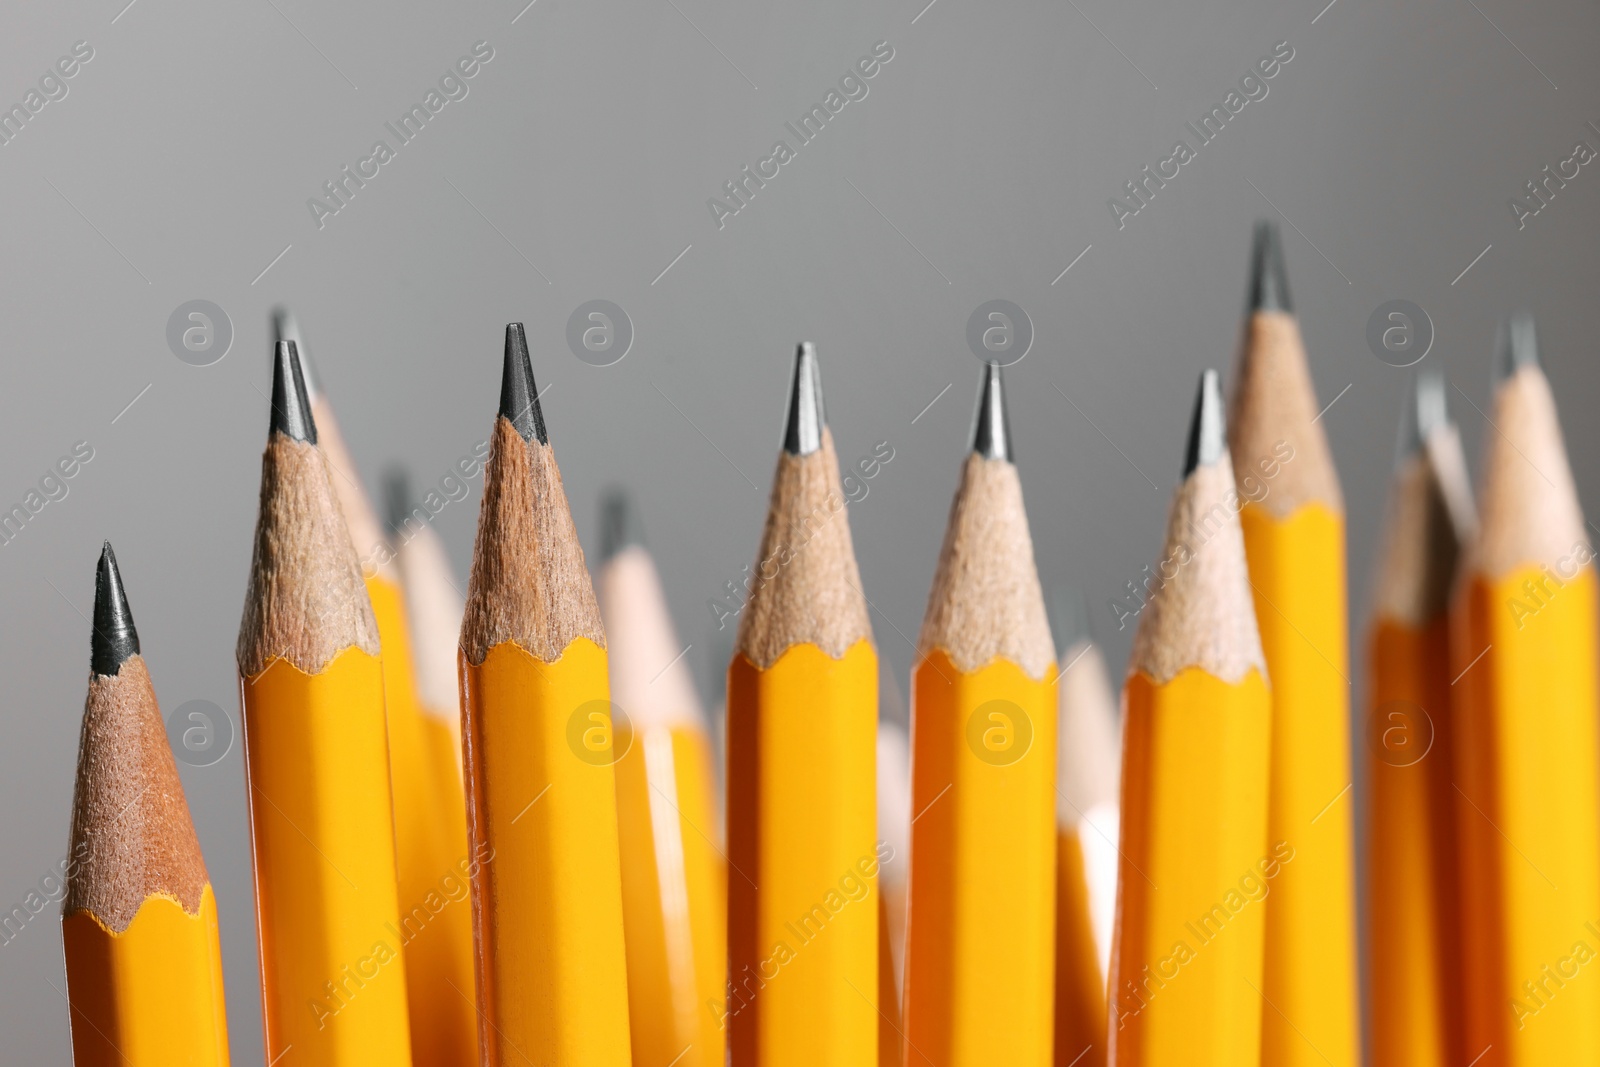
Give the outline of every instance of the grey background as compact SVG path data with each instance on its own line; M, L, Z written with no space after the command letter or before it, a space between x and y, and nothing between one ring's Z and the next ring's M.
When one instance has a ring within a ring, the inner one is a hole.
M1591 318L1599 175L1592 164L1519 233L1505 201L1600 122L1593 5L1495 0L1162 2L741 4L711 0L425 4L73 0L8 7L0 17L0 103L13 103L80 38L96 56L0 155L4 388L0 392L0 504L10 507L80 438L96 456L0 555L0 672L7 689L0 757L0 904L18 903L65 851L97 547L114 540L163 707L206 698L237 714L233 660L266 426L267 310L280 299L296 308L369 485L391 461L433 485L486 434L495 405L503 324L525 320L577 526L592 552L599 490L614 479L636 488L690 657L705 677L728 648L705 606L754 556L794 341L820 344L830 419L845 462L888 440L896 454L850 517L881 648L902 691L971 411L978 366L963 341L968 313L998 297L1025 307L1037 332L1032 352L1009 373L1018 450L1045 584L1083 587L1114 666L1129 646L1104 603L1156 555L1197 373L1234 359L1251 220L1283 216L1290 276L1323 402L1347 390L1324 417L1349 499L1353 612L1358 621L1407 376L1373 358L1363 338L1369 312L1394 297L1428 310L1471 454L1477 456L1495 321L1518 304L1537 312L1580 486L1591 509L1600 488ZM220 902L235 1062L261 1062L243 772L237 745L225 760L183 776ZM0 1018L7 1064L69 1062L59 929L53 908L0 951ZM855 102L719 232L705 203L881 39L896 53ZM319 232L304 204L482 38L496 53L469 87ZM1120 233L1105 203L1283 39L1295 59ZM637 330L628 358L602 369L578 361L563 342L568 313L595 297L621 304ZM231 353L213 367L186 366L166 346L168 313L196 297L225 307L236 331ZM476 513L476 484L437 524L464 575Z

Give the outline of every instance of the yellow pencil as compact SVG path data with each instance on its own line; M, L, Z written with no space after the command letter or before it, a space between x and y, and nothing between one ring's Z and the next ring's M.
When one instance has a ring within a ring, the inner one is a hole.
M1253 611L1216 374L1205 372L1190 434L1184 479L1173 498L1159 578L1137 628L1126 684L1118 913L1111 974L1111 1062L1120 1067L1253 1067L1266 1062L1261 1047L1264 904L1295 858L1292 844L1268 842L1267 823L1270 693Z
M874 894L879 864L888 861L875 840L875 743L878 665L851 541L836 458L824 417L815 348L803 343L797 355L786 430L749 599L742 609L727 693L729 955L728 1000L720 1007L734 1067L814 1067L819 1064L871 1065L878 1054L879 903Z
M640 1067L722 1067L725 1037L712 1005L723 996L727 963L725 865L717 845L710 742L683 650L674 633L663 590L630 497L614 490L602 504L602 563L598 583L599 602L606 627L613 698L628 718L617 726L617 793L633 1060Z
M267 1063L276 1063L292 1049L296 1062L314 1067L411 1063L405 965L402 949L388 746L378 632L348 531L339 511L292 341L276 345L269 440L263 460L260 506L249 585L237 649L249 794Z
M1467 991L1467 1056L1481 1056L1480 1067L1521 1067L1600 1062L1600 985L1588 971L1600 950L1600 749L1597 688L1596 579L1591 546L1562 440L1554 398L1539 361L1533 321L1520 315L1509 322L1485 447L1480 495L1481 524L1456 584L1452 631L1454 688L1459 705L1457 764Z
M79 1067L226 1067L229 1059L216 903L111 547L105 543L98 566L91 652L91 675L82 728L63 914L63 931L74 1062Z
M1231 447L1237 485L1246 502L1241 517L1260 637L1272 678L1273 709L1270 838L1296 849L1296 861L1284 867L1268 905L1263 996L1269 1004L1262 1029L1262 1061L1275 1067L1355 1067L1360 1057L1356 955L1352 780L1350 759L1344 508L1296 320L1292 313L1276 227L1262 222L1256 229L1249 316L1232 407Z
M358 557L380 637L399 875L402 945L407 962L408 1000L414 1061L421 1067L452 1067L476 1062L476 1016L473 1000L470 902L460 869L469 861L464 852L464 829L454 833L448 816L463 809L458 781L439 781L428 732L417 703L405 603L390 548L317 376L294 318L281 307L273 313L277 339L296 342L321 451L329 469L333 488Z
M921 633L912 681L912 846L905 1003L907 1065L1046 1067L1053 1055L1056 852L1056 698L1054 651L1035 565L1017 468L1013 465L1000 367L985 367L970 451L964 464Z
M1471 1061L1464 1044L1462 967L1455 778L1447 615L1450 586L1462 542L1474 521L1459 438L1447 415L1443 378L1420 375L1402 423L1400 450L1390 492L1388 516L1373 587L1374 608L1368 636L1370 675L1365 742L1370 798L1367 813L1367 947L1370 979L1367 991L1373 1067L1454 1067Z
M612 721L604 630L537 399L523 326L507 326L500 408L494 423L460 647L469 821L477 871L473 889L483 1062L490 1067L626 1067L631 1062Z

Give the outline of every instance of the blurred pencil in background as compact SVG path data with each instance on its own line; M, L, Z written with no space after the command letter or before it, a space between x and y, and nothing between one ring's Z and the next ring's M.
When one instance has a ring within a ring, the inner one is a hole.
M912 676L913 822L905 1003L906 1063L969 1067L1002 1063L1024 1067L1045 1067L1053 1057L1056 878L1056 674L1053 648L1011 441L1000 368L991 362L983 370L969 453L964 461L927 607Z
M873 894L883 856L876 838L876 748L878 660L855 559L832 435L826 424L815 347L805 342L796 353L786 425L754 572L757 583L740 614L735 650L728 672L727 715L729 953L728 998L722 1020L729 1030L730 1062L738 1067L813 1067L818 1064L872 1064L879 1053L879 905Z
M460 851L465 850L465 806L461 788L462 764L460 698L457 657L465 599L441 537L425 516L425 505L413 497L407 475L397 468L391 470L386 482L389 537L404 599L413 655L417 700L452 834L460 823ZM467 941L470 952L470 922Z
M540 408L522 323L506 327L501 394L493 428L460 647L469 820L476 869L473 900L483 1062L490 1067L513 1067L528 1062L555 1067L626 1067L630 1062L629 1016L617 819L616 758L603 625Z
M1229 423L1236 487L1246 503L1240 514L1261 641L1273 684L1271 839L1293 847L1296 861L1284 867L1267 905L1266 959L1262 994L1272 1006L1263 1023L1262 1060L1274 1067L1356 1067L1360 1054L1350 749L1344 508L1297 322L1292 311L1277 226L1262 221L1255 230L1247 322Z
M1419 374L1404 410L1384 534L1377 559L1368 642L1369 695L1364 737L1369 791L1366 832L1368 999L1373 1067L1444 1067L1470 1062L1463 1034L1460 921L1453 750L1448 620L1450 588L1462 546L1474 523L1460 439L1448 416L1443 377Z
M909 872L910 796L909 735L904 727L886 717L879 718L877 744L877 813L879 836L888 857L879 867L879 1006L880 1014L878 1067L898 1067L903 1061L903 1030L901 1014L907 905L907 876ZM880 670L881 703L887 711L893 679L888 668Z
M658 573L644 542L642 524L630 495L613 489L602 499L601 560L597 590L606 631L613 702L627 718L617 723L617 800L633 1062L637 1066L723 1067L724 1036L715 1007L726 993L726 872L717 838L711 744L685 656L674 631Z
M226 1067L229 1057L217 907L111 545L106 541L99 559L91 639L91 673L82 725L63 911L63 936L74 1062L79 1067Z
M361 569L380 637L400 885L402 948L407 958L408 999L414 1059L422 1067L448 1067L476 1060L476 1021L472 998L470 903L457 866L466 860L449 817L455 809L445 787L460 792L455 784L439 781L416 695L406 608L390 545L366 492L293 316L281 306L273 314L277 340L295 342L323 457Z
M1479 530L1466 555L1453 602L1451 669L1458 706L1457 779L1466 982L1467 1056L1481 1056L1480 1067L1521 1067L1600 1062L1600 983L1579 971L1600 953L1600 704L1597 692L1596 581L1591 547L1568 461L1550 384L1542 371L1533 319L1517 314L1503 329L1481 477Z
M1109 987L1111 1061L1119 1067L1252 1067L1265 1062L1261 1047L1264 905L1295 858L1293 847L1267 839L1270 693L1253 609L1216 372L1207 370L1201 380L1181 483L1173 498L1159 573L1163 582L1143 609L1133 645L1126 684L1118 913Z
M263 459L260 505L237 657L241 690L263 996L266 1062L275 1064L293 1048L296 1062L319 1067L363 1063L410 1063L411 1057L389 756L379 635L357 557L331 483L293 341L279 341L275 349L269 439Z
M1070 610L1058 612L1057 632L1065 643L1060 658L1058 748L1058 868L1057 873L1055 1067L1102 1067L1106 1062L1106 984L1116 884L1120 747L1116 703L1103 656L1091 638L1081 600L1074 598Z

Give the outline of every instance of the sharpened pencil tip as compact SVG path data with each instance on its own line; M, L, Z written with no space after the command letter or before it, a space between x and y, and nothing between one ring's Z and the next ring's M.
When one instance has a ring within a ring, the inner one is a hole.
M272 316L274 342L283 341L292 341L296 344L309 403L314 404L321 394L320 380L293 313L285 306L279 305L273 309Z
M971 435L971 451L986 459L1001 459L1014 462L1014 454L1010 438L1009 419L1000 364L991 361L986 363L982 375Z
M1255 224L1251 264L1251 276L1249 294L1249 308L1251 312L1265 311L1292 312L1280 235L1276 223L1263 219Z
M645 545L644 533L639 511L631 494L621 487L612 487L605 492L601 505L601 562L605 563L628 547Z
M791 455L802 456L816 452L821 448L822 431L826 421L816 346L810 342L802 342L797 346L783 449Z
M1402 412L1396 455L1397 467L1421 451L1431 434L1448 423L1449 417L1445 382L1442 373L1431 371L1420 371L1413 380L1412 388Z
M530 442L536 439L542 444L548 444L548 437L532 369L523 323L511 323L506 326L502 383L499 414L507 419L522 438Z
M318 438L296 343L292 340L281 340L276 343L272 389L270 430L279 432L294 440L314 444Z
M1530 313L1519 311L1511 315L1501 326L1499 352L1496 381L1507 379L1523 367L1541 367L1535 321Z
M98 562L91 642L91 669L95 675L116 675L125 661L140 652L139 641L112 546L106 540Z
M1182 476L1186 478L1200 466L1216 464L1226 452L1226 431L1223 405L1218 374L1214 369L1207 368L1202 374L1194 407Z
M410 516L412 508L412 498L409 475L406 469L398 465L392 465L386 472L383 480L385 511L385 522L391 536L399 532Z

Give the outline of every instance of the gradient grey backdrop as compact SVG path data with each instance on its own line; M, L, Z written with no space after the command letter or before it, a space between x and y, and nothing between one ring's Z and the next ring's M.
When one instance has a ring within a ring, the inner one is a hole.
M1363 339L1369 313L1391 297L1420 303L1438 328L1429 364L1446 370L1471 454L1477 456L1496 318L1517 304L1536 311L1585 502L1600 496L1592 323L1600 175L1591 164L1519 233L1506 200L1600 122L1597 14L1590 3L1471 0L1152 3L936 1L789 4L678 0L314 4L304 0L64 0L0 13L0 105L13 103L80 39L95 56L0 154L4 387L0 392L0 506L15 504L78 439L95 457L0 553L0 675L7 686L0 763L0 906L17 904L64 853L85 674L93 566L102 537L114 540L163 708L202 698L238 714L233 660L266 426L267 310L279 300L295 307L369 486L392 461L431 485L487 433L496 398L503 324L524 320L578 528L592 554L601 486L619 480L635 488L697 676L715 675L728 647L705 604L754 557L795 341L820 344L830 420L847 463L887 439L896 453L850 516L878 640L902 692L967 428L978 367L963 338L968 313L991 297L1021 304L1037 329L1033 351L1009 374L1017 447L1045 584L1083 587L1114 666L1130 643L1104 603L1156 555L1197 373L1233 362L1251 221L1278 217L1320 397L1337 403L1324 416L1349 500L1353 613L1358 620L1407 375L1376 360ZM245 801L239 746L214 767L184 769L184 781L220 903L235 1062L261 1062ZM70 1057L55 906L0 950L0 1061L64 1065ZM1119 233L1105 203L1282 40L1296 52L1269 88ZM880 39L895 56L835 121L719 232L705 201L769 146ZM305 201L351 163L480 39L495 58L320 232ZM638 334L628 357L607 369L580 363L563 340L568 314L594 297L625 307ZM199 297L224 307L236 332L227 358L201 369L175 359L164 336L172 309ZM476 516L477 484L437 522L464 575Z

